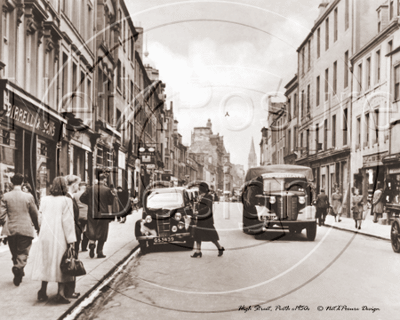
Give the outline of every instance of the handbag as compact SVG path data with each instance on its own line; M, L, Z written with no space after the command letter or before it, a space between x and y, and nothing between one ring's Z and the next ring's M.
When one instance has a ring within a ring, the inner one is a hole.
M86 271L82 262L76 258L75 259L75 254L74 250L72 246L68 246L68 247L63 256L61 262L60 266L61 270L65 275L72 276L81 276L86 274Z

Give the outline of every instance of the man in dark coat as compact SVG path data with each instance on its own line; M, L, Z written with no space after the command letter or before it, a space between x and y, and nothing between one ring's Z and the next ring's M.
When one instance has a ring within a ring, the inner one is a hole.
M319 226L324 225L326 216L327 214L327 210L329 206L329 199L327 195L325 193L324 189L321 189L321 193L317 196L316 203L316 217L318 220L318 222Z
M125 223L126 221L126 217L131 213L132 209L132 208L128 190L123 190L121 186L118 186L117 191L118 202L119 208L119 212L118 214L121 218L121 223Z
M12 270L14 277L13 281L15 286L19 286L24 275L24 268L26 265L33 239L35 235L33 225L39 234L39 228L38 213L34 198L30 193L26 193L21 190L21 185L23 182L24 178L22 174L17 173L10 179L14 186L13 190L4 194L1 201L0 216L0 225L4 225L2 232L2 235L8 237L8 243L12 256L13 265Z
M107 257L103 253L103 248L108 236L109 224L115 217L111 214L114 197L109 187L106 187L106 177L104 174L100 174L98 180L98 184L88 188L82 195L80 198L81 202L88 205L88 215L87 236L89 240L90 257L94 258L94 250L96 247L96 240L97 242L97 258L103 258Z

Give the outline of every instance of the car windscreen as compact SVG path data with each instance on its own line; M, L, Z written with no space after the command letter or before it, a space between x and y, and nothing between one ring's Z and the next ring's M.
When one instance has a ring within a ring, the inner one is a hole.
M303 178L284 178L286 179L278 178L267 178L269 179L264 179L264 184L263 182L264 188L264 192L268 193L270 192L293 191L299 191L304 192L306 187L307 187L307 181Z
M153 192L148 196L147 201L147 208L150 209L159 209L163 208L170 209L182 207L184 206L184 202L183 197L181 193L161 193Z

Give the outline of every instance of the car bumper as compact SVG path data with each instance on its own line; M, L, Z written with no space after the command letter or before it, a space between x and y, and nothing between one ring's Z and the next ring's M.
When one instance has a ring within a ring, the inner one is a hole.
M280 229L285 228L296 227L300 227L305 228L310 225L314 224L317 222L315 220L305 221L286 221L274 220L270 220L268 221L264 221L262 229L265 231L268 229L278 228Z
M169 238L173 237L174 239L179 241L181 240L185 240L188 238L192 238L192 236L190 232L187 232L185 233L171 234L168 236L163 237L150 235L149 236L143 235L136 238L138 240L152 240L165 238Z

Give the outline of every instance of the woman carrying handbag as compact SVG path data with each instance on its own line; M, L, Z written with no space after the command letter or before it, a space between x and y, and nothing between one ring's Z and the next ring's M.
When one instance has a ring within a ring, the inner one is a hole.
M49 298L46 293L48 282L58 282L58 292L54 302L62 304L67 304L71 302L65 296L64 290L66 282L74 281L74 277L63 273L60 266L63 256L69 246L73 248L76 238L73 211L73 203L71 199L64 196L68 191L64 177L56 177L50 189L50 195L43 198L41 202L39 211L41 215L40 223L41 227L34 258L32 273L32 279L42 281L42 286L38 293L38 301L45 301Z

